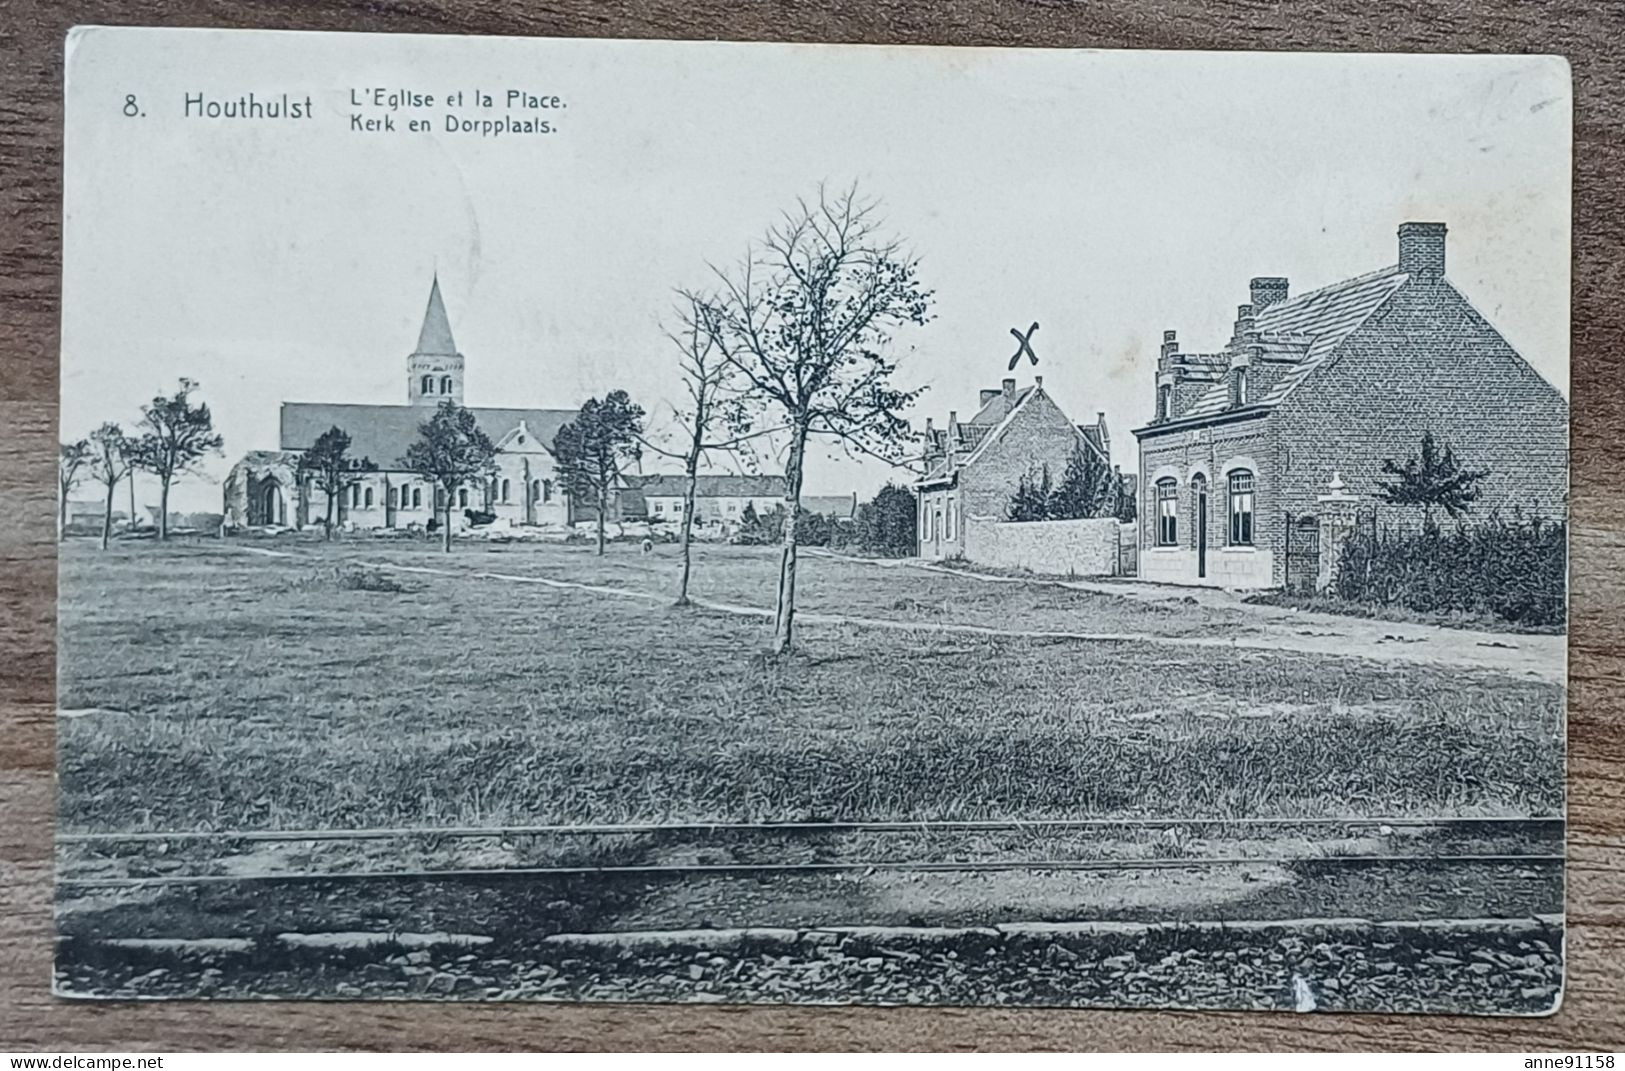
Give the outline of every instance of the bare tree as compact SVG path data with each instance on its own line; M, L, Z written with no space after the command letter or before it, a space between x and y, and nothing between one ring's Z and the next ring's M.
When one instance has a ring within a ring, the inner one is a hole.
M80 480L83 468L93 460L92 444L86 439L80 439L70 443L61 443L59 453L59 541L65 538L65 532L68 522L69 499L74 488Z
M676 606L689 604L692 532L695 521L699 467L717 454L741 451L749 441L774 433L778 428L755 429L743 389L744 381L718 341L721 319L713 300L690 291L679 291L677 326L666 334L678 349L687 402L675 412L681 436L681 449L671 451L643 437L641 445L660 455L683 462L685 480L680 536L681 571Z
M726 358L787 428L785 521L773 650L781 654L792 647L797 563L797 527L808 437L820 436L892 464L900 464L912 434L902 413L923 391L894 387L893 333L899 328L927 323L934 295L918 283L917 259L883 231L877 202L860 197L855 186L833 196L821 186L815 202L800 200L732 272L719 271L718 340Z
M91 433L89 439L92 451L91 470L93 478L105 487L104 520L100 543L101 549L106 550L110 541L115 493L119 483L131 469L131 442L118 424L104 423Z

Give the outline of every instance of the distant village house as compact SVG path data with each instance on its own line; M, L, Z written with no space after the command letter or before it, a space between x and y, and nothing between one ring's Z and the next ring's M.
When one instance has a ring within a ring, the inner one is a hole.
M946 426L939 428L927 419L923 460L925 474L915 485L918 496L918 553L921 558L940 559L966 555L967 523L977 519L990 524L1004 520L1022 476L1046 467L1058 482L1075 450L1092 451L1108 469L1111 464L1109 432L1103 412L1091 425L1075 425L1043 389L1042 377L1036 377L1032 386L1018 389L1016 379L1006 377L999 388L981 390L975 414L963 422L951 411Z

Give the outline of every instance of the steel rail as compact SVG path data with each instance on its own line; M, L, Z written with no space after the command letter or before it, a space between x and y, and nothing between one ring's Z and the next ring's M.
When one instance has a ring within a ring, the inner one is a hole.
M441 827L388 827L337 829L131 831L58 833L57 844L85 843L183 841L241 841L245 842L374 840L422 837L474 838L520 836L560 836L749 833L849 833L1052 831L1111 828L1161 829L1211 825L1257 827L1328 826L1389 827L1400 829L1565 824L1564 816L1465 816L1457 817L1139 818L1135 817L1021 820L766 822L559 824Z
M1229 857L1127 860L1009 860L974 862L926 862L872 861L797 863L673 864L428 869L385 871L276 872L261 874L170 875L117 878L87 878L57 877L57 884L85 888L132 888L229 884L249 882L281 882L304 883L354 881L636 875L679 875L830 872L843 871L950 872L1071 871L1120 871L1190 869L1221 866L1354 865L1524 864L1545 865L1564 863L1564 855L1521 854L1300 856L1296 857Z

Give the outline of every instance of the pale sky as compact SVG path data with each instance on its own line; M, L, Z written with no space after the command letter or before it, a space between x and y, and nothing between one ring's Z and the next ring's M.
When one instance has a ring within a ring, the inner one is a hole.
M467 404L566 408L620 387L659 417L680 394L675 352L660 330L675 287L705 287L711 263L731 265L796 196L857 181L920 260L921 280L938 293L933 323L901 334L900 384L930 386L911 419L973 413L978 388L997 386L1015 346L1008 329L1038 320L1036 370L1050 393L1080 423L1106 412L1118 464L1136 469L1132 428L1150 418L1160 332L1175 327L1186 349L1220 349L1252 275L1288 275L1294 294L1392 264L1400 221L1446 221L1449 278L1542 374L1567 393L1572 110L1568 65L1551 57L1423 57L814 46L94 29L69 41L61 432L76 438L107 418L133 425L140 403L185 375L199 380L226 440L225 455L176 492L176 509L219 509L218 479L245 450L275 448L281 400L400 403L432 273L438 270L455 337L467 361ZM435 94L431 133L372 133L350 130L351 93L374 87ZM551 112L557 133L486 138L444 132L445 115L499 116L507 89L563 98ZM311 120L216 120L183 116L187 93L233 102L251 91L262 100L312 98ZM895 473L819 449L809 466L807 493L871 493ZM466 103L475 87L499 98L491 113Z

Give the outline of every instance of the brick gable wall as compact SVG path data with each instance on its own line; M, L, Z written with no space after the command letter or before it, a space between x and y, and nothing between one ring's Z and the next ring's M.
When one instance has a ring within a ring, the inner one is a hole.
M1059 482L1073 450L1082 446L1079 434L1067 417L1045 393L1038 389L1015 414L1001 436L989 444L975 462L962 469L959 476L960 507L964 516L1004 518L1022 473L1048 463L1053 482Z
M1335 468L1355 496L1373 497L1384 458L1402 462L1418 449L1423 432L1430 430L1441 443L1449 443L1464 466L1489 469L1474 515L1521 510L1551 518L1566 516L1568 461L1568 405L1562 394L1533 370L1459 292L1441 279L1413 278L1339 348L1337 355L1296 389L1275 413L1280 449L1279 496L1270 502L1274 510L1311 511ZM1396 507L1384 507L1385 516L1403 517Z

